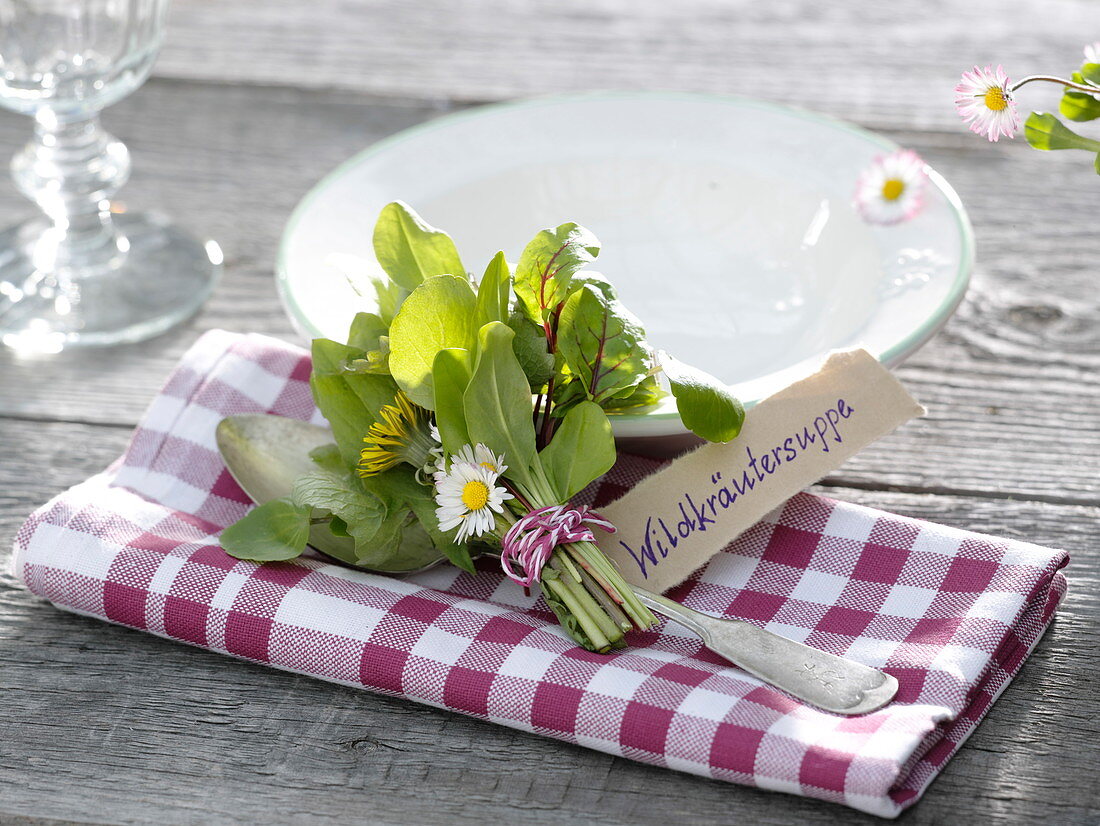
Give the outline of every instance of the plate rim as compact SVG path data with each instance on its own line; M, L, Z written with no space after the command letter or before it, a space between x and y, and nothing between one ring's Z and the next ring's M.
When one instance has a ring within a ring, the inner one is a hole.
M799 106L754 98L720 93L634 90L630 91L597 91L544 95L475 106L441 115L411 126L380 139L339 164L310 187L294 207L283 227L275 262L275 281L280 301L298 332L314 339L324 335L306 316L290 293L288 264L289 246L304 215L333 184L358 166L404 141L446 128L453 124L496 115L508 111L543 106L595 101L640 99L678 101L697 101L759 109L790 115L855 135L889 153L903 148L892 140L855 124ZM945 326L964 298L974 268L975 244L972 223L959 195L941 174L925 163L929 182L945 197L958 230L961 244L959 263L946 297L917 329L882 352L871 354L889 368L893 368L919 349ZM679 421L679 414L674 410L615 415L615 423L634 424ZM752 407L760 399L743 399L746 407ZM676 434L663 432L645 435L664 436ZM631 430L630 435L644 435Z

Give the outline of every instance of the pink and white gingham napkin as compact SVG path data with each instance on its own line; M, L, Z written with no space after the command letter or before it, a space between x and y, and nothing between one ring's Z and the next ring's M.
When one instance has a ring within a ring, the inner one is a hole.
M829 800L889 818L913 804L1006 687L1047 627L1065 591L1066 553L908 519L807 494L798 495L739 538L670 596L693 608L748 621L892 673L901 683L897 702L871 715L846 719L803 705L721 660L674 623L628 637L632 647L606 657L579 649L560 631L547 607L488 565L474 577L446 565L404 580L357 572L310 558L259 566L230 558L219 548L217 534L250 506L215 452L214 427L228 413L265 412L320 421L308 389L309 361L300 349L264 337L212 332L195 344L149 408L125 455L104 472L61 494L34 513L17 534L13 568L28 588L59 607L275 667L421 702L653 764L743 784ZM591 497L606 502L659 466L647 460L624 456Z

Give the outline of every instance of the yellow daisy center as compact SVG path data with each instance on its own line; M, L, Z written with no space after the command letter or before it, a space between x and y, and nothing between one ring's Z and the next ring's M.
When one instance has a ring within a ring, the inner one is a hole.
M1008 106L1008 100L1004 90L1000 87L994 86L988 89L984 96L984 102L988 109L995 111L1004 111Z
M882 197L888 201L893 201L898 199L903 193L905 189L905 185L902 180L895 178L890 178L885 181L882 187Z
M488 486L483 482L479 480L472 480L465 483L462 491L461 500L466 507L472 511L480 510L485 507L488 502L490 492Z

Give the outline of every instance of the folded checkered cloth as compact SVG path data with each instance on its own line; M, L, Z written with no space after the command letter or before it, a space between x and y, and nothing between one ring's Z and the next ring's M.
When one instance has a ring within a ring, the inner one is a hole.
M446 565L402 580L354 571L313 558L261 565L231 559L218 547L218 532L244 514L249 504L215 452L214 427L228 413L264 412L321 421L310 399L308 358L299 349L264 337L212 332L195 344L150 407L124 456L104 472L62 494L35 512L17 534L13 569L31 590L62 608L276 667L456 711L637 760L738 783L829 800L889 818L915 802L1010 681L1045 630L1065 590L1066 553L956 530L801 493L744 534L670 596L695 609L747 620L814 646L887 670L901 683L895 703L857 719L835 716L801 704L726 663L673 623L629 636L630 648L607 656L582 651L566 637L545 605L488 565L474 577ZM624 456L592 494L597 502L613 498L660 465Z

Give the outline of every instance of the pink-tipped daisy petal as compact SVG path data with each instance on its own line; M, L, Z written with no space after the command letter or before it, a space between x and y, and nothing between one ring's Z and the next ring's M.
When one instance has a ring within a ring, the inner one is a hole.
M1013 138L1022 125L1014 98L1009 88L1009 79L1000 65L994 70L991 65L984 68L974 67L973 71L965 72L955 90L956 111L969 125L971 131L985 136L989 140L995 142L1002 136Z
M885 225L897 224L913 217L922 208L927 179L924 161L912 150L900 150L891 154L878 157L859 177L856 188L855 204L862 217L868 222Z

